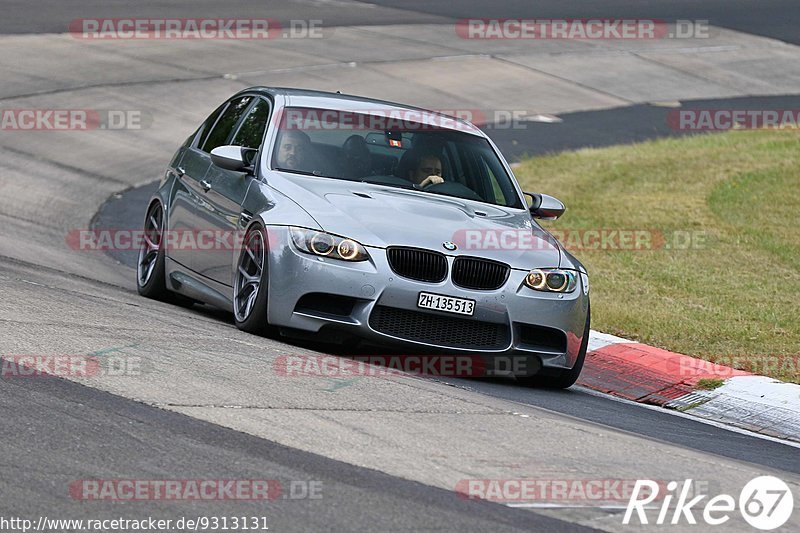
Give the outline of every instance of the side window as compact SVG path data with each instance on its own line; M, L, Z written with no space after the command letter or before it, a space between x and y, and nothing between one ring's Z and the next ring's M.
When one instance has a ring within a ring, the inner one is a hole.
M211 131L206 138L201 148L203 151L208 152L219 146L225 145L233 130L239 120L247 109L252 99L250 96L245 96L231 102L219 118Z
M504 206L515 207L520 207L517 193L510 179L502 179L506 172L498 158L487 148L477 150L476 157L479 159L481 167L481 174L485 176L484 182L486 186L486 190L484 196L488 201Z
M499 182L497 178L494 173L485 160L482 161L484 170L487 174L489 179L492 191L493 196L492 201L500 205L506 205L506 199L504 195Z
M209 134L210 131L216 122L219 116L226 108L228 104L226 102L216 109L204 122L192 137L192 139L197 138L197 144L198 148L202 147Z
M238 131L234 137L230 144L255 149L259 149L261 145L269 116L270 107L267 101L259 98L256 103L242 121Z

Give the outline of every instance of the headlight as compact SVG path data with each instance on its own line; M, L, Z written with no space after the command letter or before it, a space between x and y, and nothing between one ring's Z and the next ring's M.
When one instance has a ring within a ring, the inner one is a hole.
M577 277L575 272L566 270L554 269L534 269L529 272L524 281L527 286L535 290L548 292L567 293L574 291L577 284Z
M337 236L324 232L302 228L291 227L290 231L293 243L301 252L324 257L328 257L348 261L366 261L369 257L367 251L362 245L351 239Z

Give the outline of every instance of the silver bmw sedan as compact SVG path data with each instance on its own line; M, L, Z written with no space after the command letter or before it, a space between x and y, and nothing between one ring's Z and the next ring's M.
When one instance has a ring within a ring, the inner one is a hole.
M232 311L237 328L259 335L273 328L287 335L350 342L357 340L375 345L417 351L477 356L490 361L518 357L532 363L516 376L522 382L562 388L571 386L580 374L588 344L590 317L588 274L585 269L536 219L557 219L566 209L557 199L544 194L523 192L495 144L473 124L441 113L373 99L306 90L257 87L241 91L219 106L177 150L147 208L137 270L137 288L142 296L181 303L200 302Z

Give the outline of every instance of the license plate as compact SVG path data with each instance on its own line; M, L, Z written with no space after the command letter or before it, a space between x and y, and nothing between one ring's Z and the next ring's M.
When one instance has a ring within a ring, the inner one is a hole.
M423 292L420 291L417 306L422 308L470 316L474 315L475 305L475 300L459 298Z

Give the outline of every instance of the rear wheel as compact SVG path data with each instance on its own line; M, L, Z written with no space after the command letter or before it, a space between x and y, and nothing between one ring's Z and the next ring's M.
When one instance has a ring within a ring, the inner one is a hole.
M140 295L157 300L167 300L170 294L166 287L165 280L165 253L163 244L164 212L161 203L156 202L148 209L145 219L143 241L139 253L137 263L137 289Z
M534 376L520 377L516 380L526 386L560 389L566 389L573 385L577 380L580 374L584 364L588 346L590 327L590 306L587 312L586 324L578 356L575 363L571 369L552 370L546 369L542 370Z
M235 322L238 329L255 334L267 334L269 327L267 321L267 295L268 291L267 254L265 230L258 223L250 228L245 236L237 265L235 276L233 302Z

